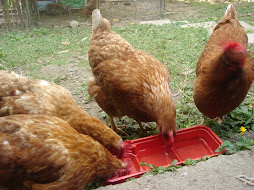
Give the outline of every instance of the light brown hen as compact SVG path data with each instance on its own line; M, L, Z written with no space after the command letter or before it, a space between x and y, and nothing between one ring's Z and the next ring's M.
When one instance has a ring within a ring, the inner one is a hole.
M69 123L69 125L76 129L80 133L89 135L98 141L114 154L121 155L122 147L121 149L122 138L102 122L88 114L85 110L81 109L74 101L70 92L66 89L58 85L42 80L28 78L17 74L4 71L0 71L0 116L3 116L17 114L34 114L56 116L61 118Z
M249 90L254 78L254 63L251 55L247 52L248 38L244 28L241 26L237 17L237 13L233 5L231 3L227 9L225 14L220 22L215 28L206 45L204 50L199 58L196 68L196 77L194 85L194 100L197 107L202 113L210 118L220 117L232 111L241 104Z
M107 178L117 173L126 174L127 170L127 165L122 161L112 156L110 152L97 141L87 135L80 134L75 130L66 122L58 117L35 115L21 114L15 115L0 117L0 186L4 186L10 189L57 190L81 190L90 182L98 178Z
M94 98L99 105L110 117L111 126L116 129L113 119L113 117L120 117L126 115L140 122L138 123L155 121L159 129L166 139L170 139L171 143L173 139L173 133L175 134L177 129L176 122L176 111L172 94L169 87L169 81L170 79L167 67L164 65L153 56L139 50L134 49L127 41L117 34L110 30L110 25L109 21L101 16L99 9L95 9L92 14L93 28L92 34L90 40L90 45L88 53L89 57L89 62L93 72L93 76L88 83L88 89L90 96Z

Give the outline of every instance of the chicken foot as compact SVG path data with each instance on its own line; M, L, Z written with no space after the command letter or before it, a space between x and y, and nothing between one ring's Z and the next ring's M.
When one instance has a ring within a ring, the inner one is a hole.
M127 133L116 126L113 119L113 116L109 116L109 119L111 124L111 128L116 132L118 132L126 136L129 136Z
M214 120L220 125L225 121L225 117L223 116L221 117L216 117Z

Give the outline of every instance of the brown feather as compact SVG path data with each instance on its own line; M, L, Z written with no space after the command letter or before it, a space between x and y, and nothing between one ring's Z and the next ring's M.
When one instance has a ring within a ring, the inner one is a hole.
M97 119L91 116L77 105L75 103L70 92L66 89L56 84L41 80L28 78L17 74L4 71L0 71L0 116L19 114L36 114L54 116L60 117L66 121L79 132L90 136L97 140L109 150L120 154L122 141L121 137L114 132L114 131Z
M29 189L49 190L52 189L71 189L80 190L84 188L89 182L98 178L110 177L116 171L126 168L126 165L120 160L112 156L112 154L99 143L89 136L81 134L68 125L68 123L58 117L54 117L35 115L20 115L5 116L0 118L0 185L12 187L25 185ZM4 181L1 180L5 177Z

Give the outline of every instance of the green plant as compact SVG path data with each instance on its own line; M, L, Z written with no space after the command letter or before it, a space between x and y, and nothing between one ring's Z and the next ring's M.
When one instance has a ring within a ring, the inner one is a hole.
M126 182L135 180L137 178L133 177L129 177L131 178L126 179Z
M233 143L229 141L225 141L220 147L217 148L215 152L223 152L221 153L229 155L237 152L240 151L251 149L251 148L254 144L253 140L250 140L249 138L242 136L241 136L236 143Z
M242 135L236 143L237 147L240 151L244 150L248 149L246 150L252 149L250 148L254 145L253 140L251 140L248 138L243 136Z
M192 160L190 158L186 159L187 160L183 163L186 165L195 165L199 162L196 160Z
M248 130L254 130L254 110L250 98L251 98L253 93L252 90L251 90L246 98L246 100L234 110L228 114L224 116L224 121L220 124L219 124L213 120L211 120L207 118L205 118L205 124L213 129L214 132L221 137L227 137L231 138L234 133L239 133L240 131L241 126L243 126Z
M208 160L211 157L205 156L197 160L191 160L190 158L186 159L186 161L182 163L182 165L177 165L178 161L179 160L174 159L171 164L171 165L166 167L160 166L157 167L157 166L150 164L148 164L143 161L140 164L140 166L147 166L149 168L147 172L148 173L143 174L143 176L150 175L154 175L163 173L168 172L175 171L180 168L184 166L183 165L195 165L199 162Z
M57 77L57 78L53 80L53 82L59 85L62 81L64 81L68 80L68 77L66 76L61 76Z
M157 167L155 165L149 164L148 164L143 161L140 164L140 166L146 166L150 169L149 170L147 173L143 174L143 176L150 175L154 175L163 173L171 171L173 171L177 170L177 169L182 167L181 165L177 165L178 161L178 159L177 161L176 159L172 161L171 166L165 167L161 166Z
M89 183L84 189L85 190L97 189L98 188L102 186L104 181L100 179L99 180L95 180L95 181Z

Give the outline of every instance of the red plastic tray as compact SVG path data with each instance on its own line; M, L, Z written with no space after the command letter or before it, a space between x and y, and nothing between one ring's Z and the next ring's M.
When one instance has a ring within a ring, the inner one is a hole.
M210 157L215 156L215 150L222 144L222 140L208 127L203 125L196 126L178 130L173 145L166 148L161 135L156 135L142 138L134 140L127 140L123 143L126 145L125 153L122 159L123 161L126 159L131 159L132 162L131 167L131 173L127 175L119 177L112 178L107 180L107 184L115 184L125 182L127 178L134 177L138 177L143 174L147 172L147 166L140 166L140 163L143 161L148 164L151 164L157 166L170 166L170 165L174 159L178 159L178 164L185 162L189 158L193 160L200 159L201 157L208 156Z

